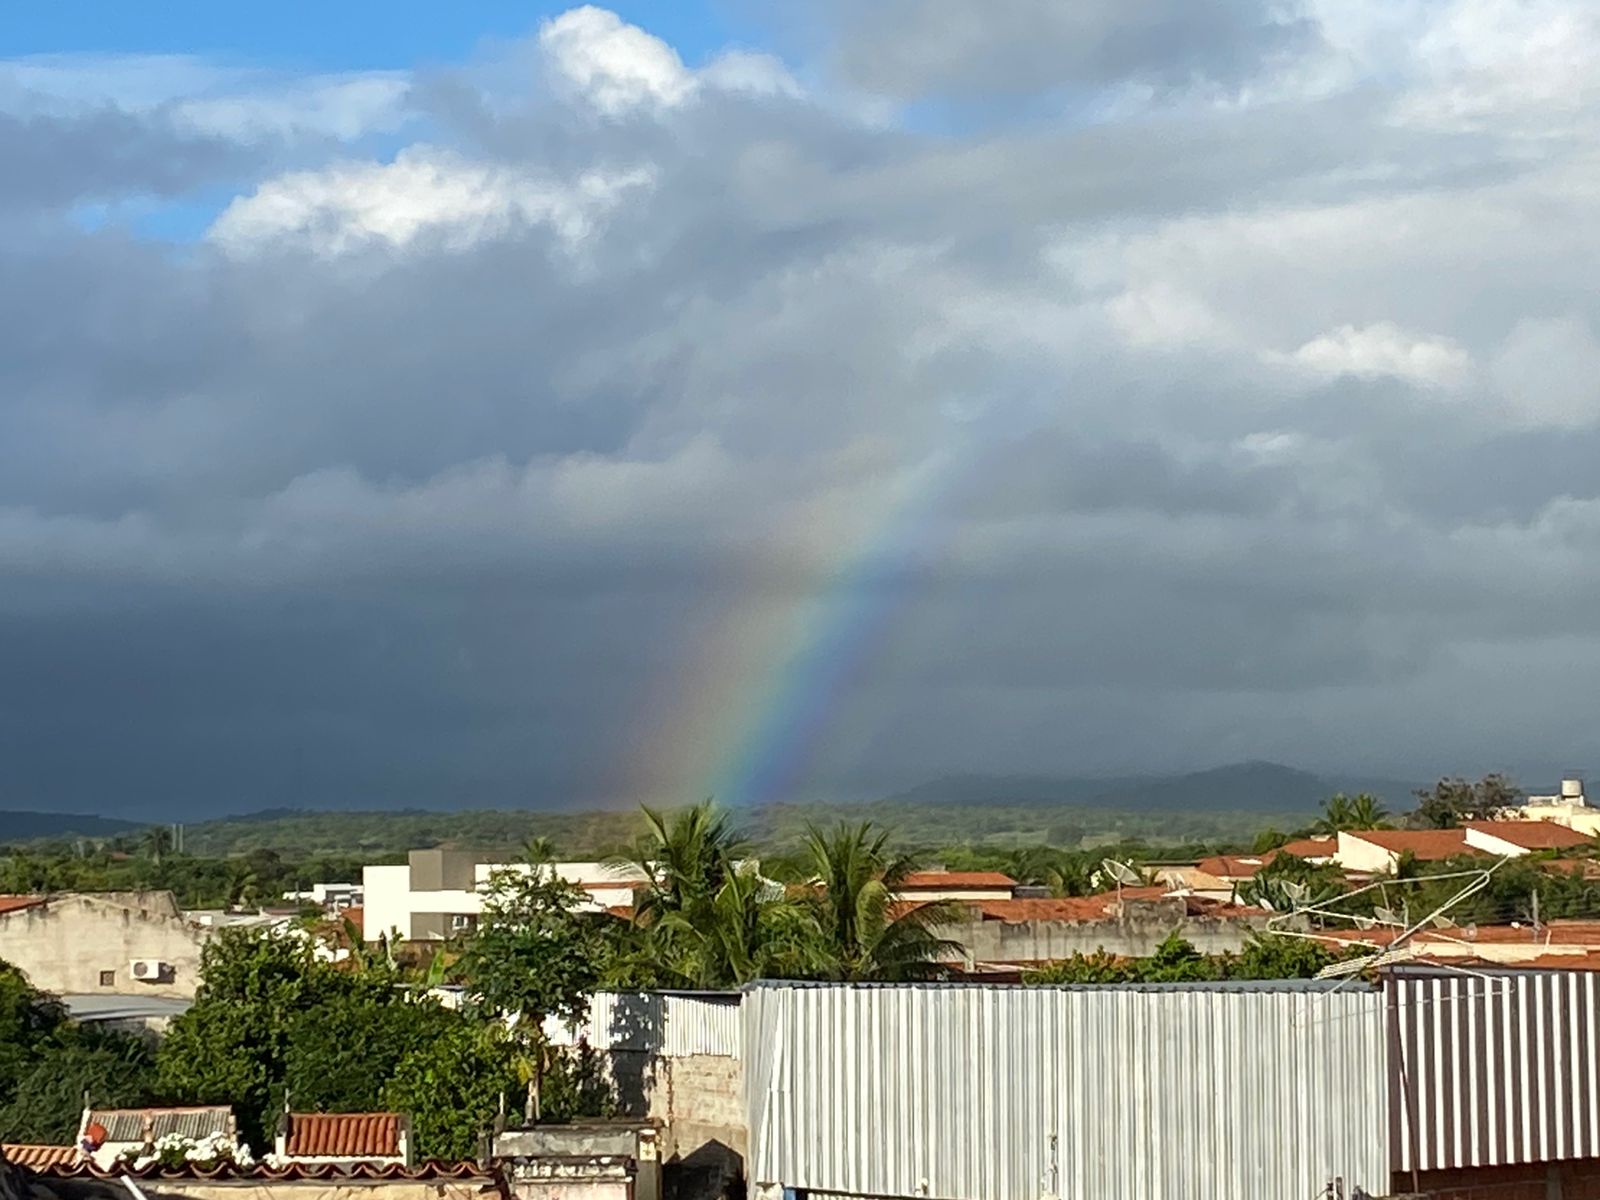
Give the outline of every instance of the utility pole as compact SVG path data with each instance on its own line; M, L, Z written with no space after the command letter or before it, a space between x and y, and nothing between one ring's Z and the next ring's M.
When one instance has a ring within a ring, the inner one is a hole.
M1541 929L1540 914L1540 905L1539 892L1535 888L1531 894L1531 906L1532 924L1535 936L1536 938Z

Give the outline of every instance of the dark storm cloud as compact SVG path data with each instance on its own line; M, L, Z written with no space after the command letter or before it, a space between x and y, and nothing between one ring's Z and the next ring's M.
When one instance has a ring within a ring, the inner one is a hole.
M126 145L62 128L63 169L14 192L16 237L0 241L0 755L17 804L82 807L107 794L149 813L282 804L593 802L700 795L812 629L852 628L863 605L889 613L828 713L810 779L853 791L945 770L1125 770L1245 756L1424 773L1501 738L1511 760L1549 751L1572 725L1535 675L1569 681L1600 662L1597 437L1600 361L1584 108L1530 144L1528 113L1556 103L1523 68L1515 32L1475 49L1471 21L1383 36L1384 6L1280 16L1239 4L1194 38L1177 7L1004 7L957 53L934 22L877 34L887 91L986 90L1004 59L1027 87L1132 85L1101 120L935 136L803 86L768 59L715 59L696 69L599 10L581 10L497 60L434 74L406 92L429 136L380 159L318 142L169 142L168 109L116 114ZM249 181L197 242L176 247L54 219L80 197L190 193L245 160ZM852 8L840 44L861 45L871 18Z

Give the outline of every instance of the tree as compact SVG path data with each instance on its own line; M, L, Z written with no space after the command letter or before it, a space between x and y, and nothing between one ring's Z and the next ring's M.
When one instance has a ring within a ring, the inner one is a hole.
M149 1048L138 1037L74 1024L58 1000L32 987L18 969L0 961L0 1141L71 1142L79 1122L85 1089L101 1104L136 1104L145 1100L151 1065Z
M486 1013L509 1020L526 1083L526 1117L540 1119L540 1086L551 1057L543 1025L548 1016L570 1023L581 1019L606 967L609 949L601 923L612 920L608 915L580 913L585 897L582 890L560 878L546 862L536 862L493 873L476 932L461 962L474 1003Z
M1087 895L1092 891L1091 876L1098 861L1093 855L1045 846L1039 846L1013 851L1007 864L1009 875L1023 883L1048 887L1054 897L1067 897Z
M194 1005L174 1021L156 1056L158 1088L174 1100L196 1103L229 1103L234 1106L244 1138L253 1145L264 1145L282 1109L294 1031L304 1031L307 1012L318 1012L323 1020L333 1019L339 1007L402 1003L406 1001L388 970L346 971L316 959L310 937L224 929L202 952L201 983Z
M1443 777L1430 789L1419 790L1414 793L1419 802L1409 821L1413 826L1424 828L1453 828L1469 820L1494 819L1502 809L1517 806L1523 794L1507 776L1492 772L1476 783L1470 783L1462 777Z
M383 1105L387 1110L410 1113L420 1157L460 1160L478 1157L482 1139L493 1124L503 1097L519 1086L507 1033L498 1022L461 1021L445 1029L438 1038L406 1055L382 1089Z
M900 900L897 890L916 865L911 857L887 850L888 834L869 823L840 823L827 833L813 826L804 840L819 887L811 899L822 938L819 948L819 973L825 978L846 981L903 981L938 978L947 972L939 959L959 951L959 945L939 936L936 930L962 919L961 906L938 903L911 905Z
M297 1111L334 1112L368 1112L380 1109L385 1085L405 1059L425 1049L467 1019L424 996L385 1002L326 1002L302 1011L290 1022L284 1062L284 1084L288 1098Z
M1367 793L1361 793L1353 798L1339 792L1324 802L1322 816L1313 826L1313 832L1320 834L1333 834L1343 831L1368 830L1389 828L1387 812L1377 798Z

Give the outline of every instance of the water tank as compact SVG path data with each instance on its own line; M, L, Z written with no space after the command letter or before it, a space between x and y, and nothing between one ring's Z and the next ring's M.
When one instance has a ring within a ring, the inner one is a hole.
M1573 803L1585 803L1583 781L1577 778L1564 778L1561 783L1561 796L1563 801Z

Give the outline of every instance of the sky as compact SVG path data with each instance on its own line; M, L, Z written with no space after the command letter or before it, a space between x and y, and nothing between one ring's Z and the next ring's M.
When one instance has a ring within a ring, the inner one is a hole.
M120 3L26 6L0 33L0 807L188 820L267 807L540 806L871 796L950 773L1105 774L1176 771L1251 759L1411 778L1503 768L1545 781L1594 758L1600 551L1600 9L1587 0L1220 0L854 0L541 5Z

